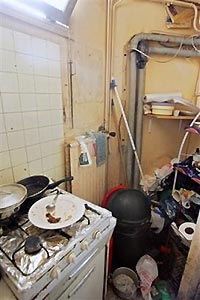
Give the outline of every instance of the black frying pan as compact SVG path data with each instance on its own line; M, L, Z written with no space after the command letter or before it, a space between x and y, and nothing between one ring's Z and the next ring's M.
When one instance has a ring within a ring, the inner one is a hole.
M33 175L35 176L31 176L19 181L18 183L26 187L27 191L27 198L32 199L37 199L41 197L44 192L48 189L53 189L63 182L68 182L73 180L73 178L72 176L66 177L63 179L57 181L50 184L50 181L48 177L41 175Z

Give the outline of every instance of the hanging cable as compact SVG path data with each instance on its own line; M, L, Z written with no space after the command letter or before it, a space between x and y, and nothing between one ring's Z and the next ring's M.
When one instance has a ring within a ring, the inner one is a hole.
M194 37L200 37L200 36L196 35L193 35L191 36L192 40L192 45L195 50L199 53L200 53L200 51L195 45L194 41Z

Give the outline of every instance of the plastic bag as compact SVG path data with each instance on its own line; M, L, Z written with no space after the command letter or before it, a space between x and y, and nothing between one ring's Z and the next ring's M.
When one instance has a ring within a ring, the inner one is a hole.
M152 257L148 255L145 255L141 257L137 263L136 268L137 273L140 278L141 284L140 283L141 288L141 292L144 300L152 300L151 293L150 294L152 282L157 278L158 274L158 270L157 265L155 261Z
M79 165L82 166L89 166L93 163L92 162L89 151L86 144L85 140L85 136L79 136L75 138L79 142L81 150L81 152L79 158Z

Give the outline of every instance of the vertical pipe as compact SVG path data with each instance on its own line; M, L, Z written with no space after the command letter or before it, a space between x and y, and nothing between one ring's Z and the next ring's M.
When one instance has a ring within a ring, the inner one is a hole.
M136 147L140 161L141 159L142 141L143 121L143 100L145 88L145 68L142 69L138 69L137 72L137 88L138 86L136 98L137 100L136 113L135 111L136 117L136 121L137 125L135 129L135 139ZM140 180L139 173L139 169L137 164L135 160L134 162L134 166L133 171L134 169L133 178L133 188L138 188L139 184L139 178Z
M136 56L135 52L131 52L130 55L130 77L129 102L129 106L128 111L129 109L128 120L131 135L134 136L135 128L135 113L136 93ZM133 153L131 145L129 141L128 140L127 149L127 174L128 186L132 188L133 161Z

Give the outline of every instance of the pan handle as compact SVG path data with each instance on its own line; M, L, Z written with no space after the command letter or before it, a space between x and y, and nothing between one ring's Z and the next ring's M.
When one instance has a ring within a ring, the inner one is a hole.
M53 183L48 185L47 189L53 189L59 185L64 182L70 182L74 179L73 176L68 176L70 177L64 177L66 178L57 181Z

